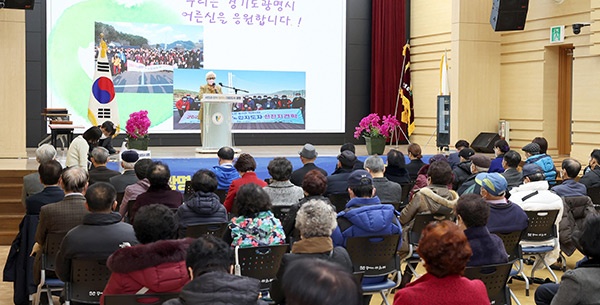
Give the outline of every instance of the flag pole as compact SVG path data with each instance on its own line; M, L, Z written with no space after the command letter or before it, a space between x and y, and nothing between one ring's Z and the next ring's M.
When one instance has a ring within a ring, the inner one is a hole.
M401 75L399 82L397 96L395 107L394 115L397 119L397 113L399 105L400 94L400 90L402 90L402 85L404 74L405 74L406 56L403 56L403 61ZM396 142L396 147L398 146L399 142L399 134L395 134L395 130L392 133L392 142L395 138ZM399 127L397 129L399 129L406 139L409 145L411 143L409 139L409 138L406 134L402 129L403 128ZM410 43L408 39L407 39L405 46Z

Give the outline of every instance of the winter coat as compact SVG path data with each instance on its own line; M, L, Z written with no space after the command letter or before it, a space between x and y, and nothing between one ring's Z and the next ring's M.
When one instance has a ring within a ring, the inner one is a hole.
M488 170L489 173L495 173L493 172L499 173L503 173L504 171L504 169L502 165L504 154L500 154L502 155L499 155L491 161L491 164Z
M271 211L263 211L256 214L252 217L241 216L232 218L230 225L230 235L232 247L240 246L241 247L253 247L274 245L285 244L285 235L280 220L275 217Z
M559 226L559 234L560 248L567 256L571 256L574 252L576 248L581 251L574 239L574 232L583 230L583 226L585 219L591 215L595 215L599 212L595 211L594 205L588 196L578 196L576 197L562 197L564 204L563 214Z
M108 294L136 294L142 289L146 288L148 293L158 293L179 292L189 281L189 276L185 262L187 249L194 239L189 239L167 240L162 240L147 244L142 244L130 247L120 249L110 256L107 262L107 266L112 273L101 297L101 304L104 304L104 296Z
M412 305L416 304L423 305L454 304L485 305L490 304L486 288L483 282L479 280L471 280L459 275L454 274L439 278L429 273L427 273L416 280L410 283L404 288L397 291L394 296L394 305Z
M265 181L258 178L255 172L245 172L242 177L233 181L230 186L225 200L223 204L229 213L231 212L233 207L235 197L239 188L244 184L253 183L261 187L267 186L267 183Z
M273 206L289 206L296 203L304 197L304 192L302 188L293 184L288 180L286 181L273 181L267 186L263 188L270 198Z
M214 193L206 193L198 191L187 201L185 202L178 208L177 213L178 220L182 235L184 235L185 230L188 226L206 223L213 223L226 222L228 221L226 208L220 203L219 196Z
M464 232L469 242L473 254L467 264L467 266L478 266L495 264L508 263L508 254L507 254L502 240L499 236L490 233L486 226L482 226L480 227L473 227L467 228Z
M593 188L600 187L600 166L596 166L593 170L588 171L587 173L583 175L579 181L581 183L585 185L587 189Z
M598 304L598 300L600 300L600 261L596 260L590 260L580 264L580 266L575 268L576 269L566 271L562 277L558 291L552 300L551 304L560 305L591 304Z
M554 164L554 162L550 156L546 154L539 154L528 157L524 164L532 164L530 163L536 164L541 167L544 172L545 180L549 181L551 185L554 185L555 183L557 173Z
M572 179L565 179L561 184L554 186L551 190L559 196L564 197L568 197L587 196L587 189L585 185Z
M388 165L385 170L384 176L389 180L393 182L395 182L402 185L403 184L407 184L411 183L411 180L407 170L406 169Z
M213 167L212 170L215 174L217 178L218 184L218 189L223 189L227 190L233 180L240 178L239 174L232 164L227 164L223 165L218 165Z
M453 170L454 179L453 180L452 189L454 190L458 190L463 183L468 179L471 174L471 169L470 171L471 162L469 161L465 161L467 162L462 162L456 165L456 166Z
M311 200L322 200L331 205L335 211L335 207L332 205L327 197L318 195L314 196L310 196L302 198L299 202L291 206L289 211L282 223L286 237L288 243L292 243L294 241L300 240L300 233L296 228L295 230L295 225L297 213L302 205L307 202Z

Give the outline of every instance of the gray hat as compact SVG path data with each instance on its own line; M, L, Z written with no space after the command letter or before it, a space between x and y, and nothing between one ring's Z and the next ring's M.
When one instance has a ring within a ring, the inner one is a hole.
M299 150L299 155L307 159L315 159L318 155L315 148L312 144L308 143L307 144L306 143L300 152Z
M538 154L541 150L540 146L536 143L530 143L526 145L521 149L524 151L533 154Z
M484 155L480 154L476 154L470 157L470 161L476 166L483 168L489 168L491 165L491 159L488 157Z
M337 156L337 158L343 167L348 168L352 168L357 159L355 155L352 151L348 150L347 150L340 152L342 153Z
M135 163L139 158L139 154L134 150L126 150L121 153L121 160L125 162L131 163Z

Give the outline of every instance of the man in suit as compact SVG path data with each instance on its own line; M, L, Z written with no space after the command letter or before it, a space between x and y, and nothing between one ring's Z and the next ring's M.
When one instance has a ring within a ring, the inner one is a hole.
M38 215L42 206L51 203L61 201L64 197L64 192L58 185L62 170L61 164L55 160L50 160L50 161L40 164L38 168L38 172L41 182L44 186L44 189L40 192L31 196L26 199L26 210L28 215Z
M89 184L91 185L97 182L109 182L111 177L116 176L121 174L117 171L111 170L106 167L108 161L109 153L107 149L103 147L96 147L92 150L91 157L91 161L93 165L93 169L89 173Z
M298 186L302 186L302 182L306 173L312 170L318 170L323 173L323 175L327 176L327 172L321 168L316 166L314 163L318 155L317 151L313 145L307 142L299 153L300 158L304 166L294 171L291 176L290 180L293 184Z
M135 164L138 161L139 157L138 153L134 150L126 150L121 153L121 165L125 171L120 175L111 177L109 180L111 184L115 187L117 193L124 193L126 187L135 183L139 180L136 175L134 170Z
M338 161L336 173L329 176L327 176L327 187L325 195L347 193L348 191L348 184L347 180L353 170L353 166L356 160L356 156L349 150L345 150L340 153L337 157Z
M22 199L22 203L25 208L26 204L26 198L33 194L41 192L44 188L43 184L40 181L40 177L38 172L34 172L23 177ZM57 153L55 148L49 144L44 144L37 148L35 152L36 156L36 160L39 164L47 162L55 159Z
M59 182L61 187L65 191L64 199L59 202L46 205L41 208L40 213L39 222L35 236L35 242L31 255L35 255L34 272L34 280L37 285L40 281L41 259L41 251L45 246L48 235L52 233L61 234L65 234L74 227L82 223L83 218L88 212L84 207L85 199L84 194L88 184L88 172L83 168L76 166L64 169Z

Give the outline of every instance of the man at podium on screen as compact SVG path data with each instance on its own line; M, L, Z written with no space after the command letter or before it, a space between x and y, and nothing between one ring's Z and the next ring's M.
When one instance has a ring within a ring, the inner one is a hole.
M217 85L216 80L216 74L212 71L206 72L206 85L201 85L198 97L201 102L204 94L223 94L221 86ZM202 103L200 103L200 108L198 114L198 118L200 122L200 131L202 132L203 109Z

